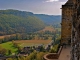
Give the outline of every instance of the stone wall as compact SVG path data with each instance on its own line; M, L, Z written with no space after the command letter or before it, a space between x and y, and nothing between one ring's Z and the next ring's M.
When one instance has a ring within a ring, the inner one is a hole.
M72 24L71 20L72 22L72 17L73 11L72 7L73 5L69 3L69 0L66 4L62 5L62 17L61 30L61 44L64 44L62 43L68 44L69 43L71 39L71 34ZM70 2L71 2L71 1L70 0Z
M72 27L72 43L71 41L72 45L71 43L72 49L72 51L71 60L76 60L74 59L79 60L80 60L80 0L75 0L74 6L73 9L73 14Z
M51 53L44 55L43 59L46 60L57 60L58 59L60 54L62 50L62 46L58 49L60 50L56 53Z

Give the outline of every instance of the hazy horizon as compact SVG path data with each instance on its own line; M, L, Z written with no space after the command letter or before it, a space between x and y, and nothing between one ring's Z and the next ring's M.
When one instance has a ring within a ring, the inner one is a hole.
M60 10L61 6L68 0L0 0L0 10L13 9L23 11L33 12L35 14L41 14L54 15L61 15L61 8Z

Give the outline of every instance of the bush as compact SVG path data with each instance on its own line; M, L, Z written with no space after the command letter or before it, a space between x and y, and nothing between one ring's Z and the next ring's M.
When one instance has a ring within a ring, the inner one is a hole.
M54 45L51 49L50 52L51 53L57 53L59 46L59 44Z
M43 52L39 52L38 54L37 52L36 59L37 60L43 60L43 56L46 54Z

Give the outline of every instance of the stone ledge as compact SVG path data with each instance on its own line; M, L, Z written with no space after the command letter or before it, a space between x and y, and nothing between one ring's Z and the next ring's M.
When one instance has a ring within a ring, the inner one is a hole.
M62 46L60 46L59 51L56 53L49 53L45 55L44 55L43 59L46 60L58 60L60 54L62 50Z

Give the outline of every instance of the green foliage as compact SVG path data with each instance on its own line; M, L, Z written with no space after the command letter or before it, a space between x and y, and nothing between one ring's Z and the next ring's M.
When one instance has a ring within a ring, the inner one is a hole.
M7 58L7 60L19 60L21 59L13 58Z
M25 12L16 10L0 10L0 35L9 34L18 33L22 33L33 32L43 29L45 25L44 24L41 20L33 15L29 14L27 13L29 12Z
M5 55L7 51L6 49L1 46L0 47L0 54Z
M60 44L57 44L55 45L51 48L50 53L56 53L58 51L59 45Z
M43 60L43 56L49 52L39 52L35 51L30 54L31 55L25 56L19 56L15 58L9 58L6 60L15 60L13 59L18 60Z
M7 50L8 50L8 52L6 52L7 54L14 53L19 49L15 48L13 44L11 43L13 42L5 42L7 43L0 44L0 46L1 46ZM9 51L9 50L10 50L11 51Z
M34 60L36 57L37 52L35 51L33 52L28 56L27 55L26 60Z
M11 50L8 50L8 55L11 55L12 54Z
M46 54L43 52L39 52L38 54L37 52L36 59L37 60L43 60L43 56Z

